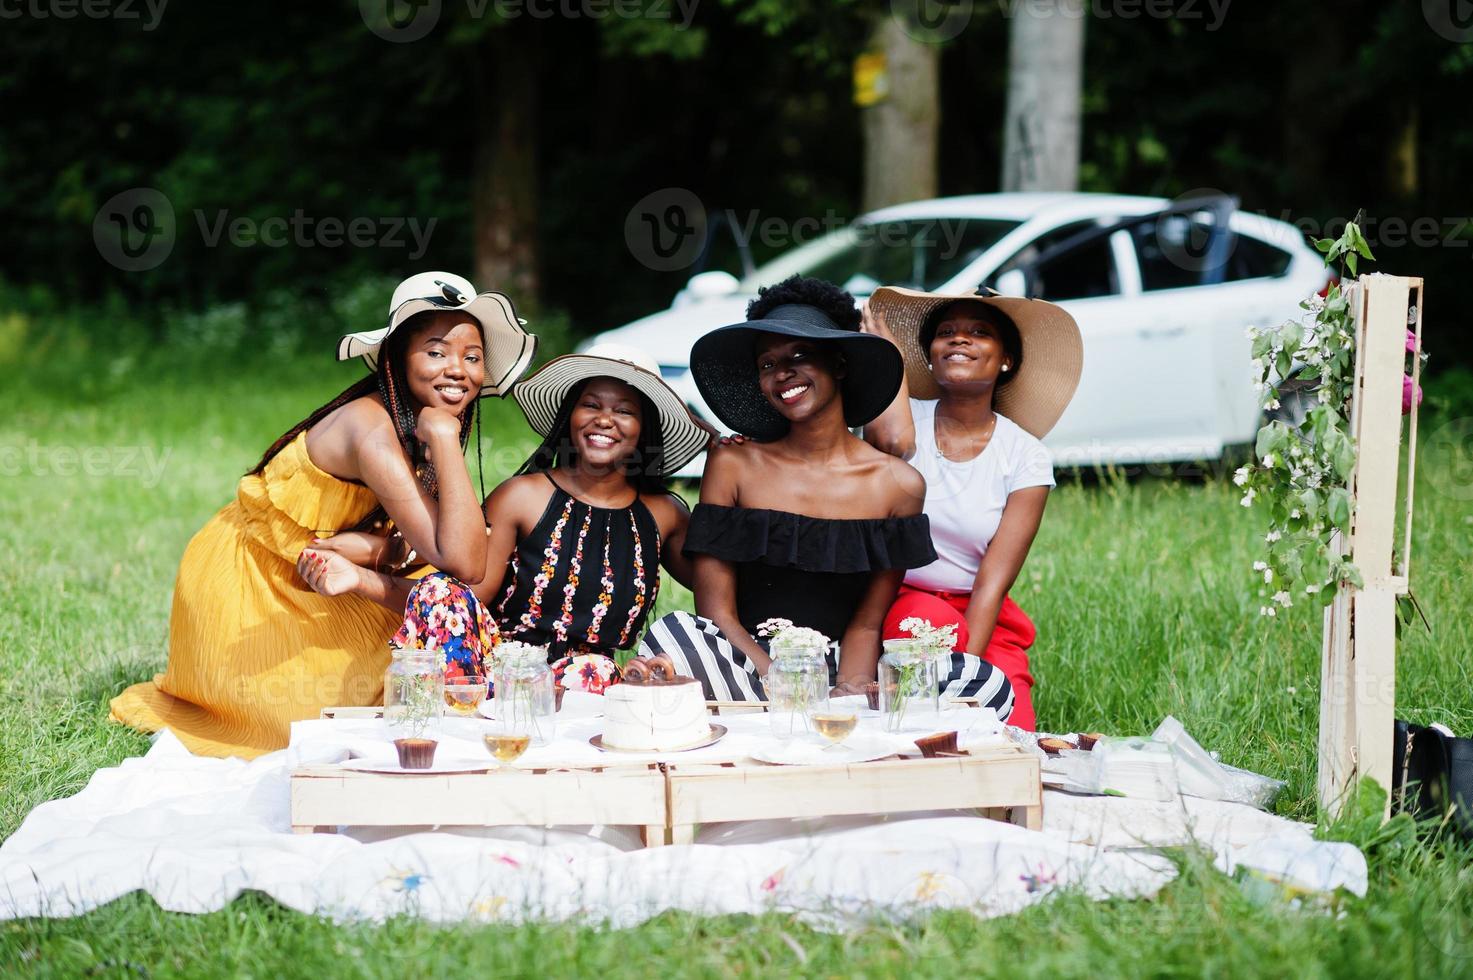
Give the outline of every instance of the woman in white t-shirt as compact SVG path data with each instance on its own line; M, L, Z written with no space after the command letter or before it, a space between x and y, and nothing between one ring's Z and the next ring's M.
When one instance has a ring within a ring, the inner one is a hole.
M953 658L978 657L1002 669L1013 686L1014 700L1009 723L1032 731L1036 725L1028 651L1035 638L1034 624L1008 595L1040 525L1049 488L1054 486L1051 455L1039 439L1053 426L1072 397L1082 366L1082 345L1077 325L1063 309L1045 302L988 295L949 296L885 286L873 295L864 314L863 329L896 342L906 361L906 385L885 413L865 427L864 438L876 447L907 460L926 478L925 513L929 517L937 561L910 571L882 626L885 639L909 635L899 624L912 617L958 628Z

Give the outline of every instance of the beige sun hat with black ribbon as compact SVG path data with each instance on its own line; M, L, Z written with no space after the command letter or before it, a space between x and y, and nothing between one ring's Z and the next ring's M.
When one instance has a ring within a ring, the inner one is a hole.
M386 326L373 330L348 334L339 339L338 360L362 357L371 371L376 371L382 344L401 325L416 314L429 311L458 311L466 313L480 324L485 348L485 375L480 394L504 396L528 368L535 353L537 337L526 332L523 321L518 318L510 298L499 292L479 293L466 278L445 272L424 272L407 278L396 287L389 306L389 318Z
M883 316L903 355L910 396L930 401L939 398L942 392L930 370L928 353L921 348L920 336L929 316L945 305L960 301L978 302L1002 313L1016 325L1024 353L1016 375L995 391L994 409L1040 439L1053 428L1076 392L1083 366L1083 348L1081 334L1073 317L1057 305L1048 302L993 294L939 294L886 286L875 291L868 301L870 310Z
M658 413L663 446L660 475L666 475L682 468L708 445L713 432L695 418L677 393L661 378L657 361L646 352L633 346L615 343L593 345L584 352L555 358L512 387L513 398L522 409L534 431L545 438L551 433L559 410L570 391L578 383L598 377L608 377L628 384L650 399Z

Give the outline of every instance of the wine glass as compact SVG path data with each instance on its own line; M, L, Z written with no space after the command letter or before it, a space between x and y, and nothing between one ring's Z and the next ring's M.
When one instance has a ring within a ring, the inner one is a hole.
M503 767L507 767L524 754L534 741L537 730L537 722L529 701L530 689L528 685L514 683L503 678L498 684L495 715L490 730L482 736L487 749Z
M809 716L813 729L830 743L823 751L837 750L856 728L858 719L855 707L829 696L814 701Z
M483 740L489 752L504 766L508 766L522 755L530 745L531 739L530 733L523 731L519 732L504 726L497 726L494 730L483 735Z
M488 678L481 674L475 673L446 679L445 698L447 707L459 717L471 717L478 714L481 704L486 700L488 693Z

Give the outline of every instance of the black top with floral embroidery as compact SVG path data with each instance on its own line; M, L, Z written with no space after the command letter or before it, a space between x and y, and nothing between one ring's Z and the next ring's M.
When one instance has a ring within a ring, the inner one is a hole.
M661 540L658 525L647 507L638 498L628 507L615 509L596 507L572 497L554 482L554 492L536 526L518 545L510 563L495 616L503 638L548 645L550 658L583 653L602 653L612 657L615 650L632 648L638 641L658 593Z

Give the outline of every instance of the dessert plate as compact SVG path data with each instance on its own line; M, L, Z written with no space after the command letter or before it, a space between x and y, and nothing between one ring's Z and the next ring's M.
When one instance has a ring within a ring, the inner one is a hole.
M793 740L787 741L765 741L749 754L757 761L779 765L845 765L876 760L901 754L893 743L882 738L860 736L852 736L844 742L832 747L814 742Z
M714 744L727 734L728 729L723 725L712 723L711 728L711 736L701 741L675 748L653 750L649 749L626 749L603 744L602 733L593 736L588 740L591 745L603 751L614 752L625 752L649 755L654 754L689 751Z
M495 761L481 762L448 760L444 761L437 760L429 769L407 769L402 767L395 761L382 762L367 758L353 758L340 763L341 768L374 773L414 775L426 775L487 772L499 767Z

